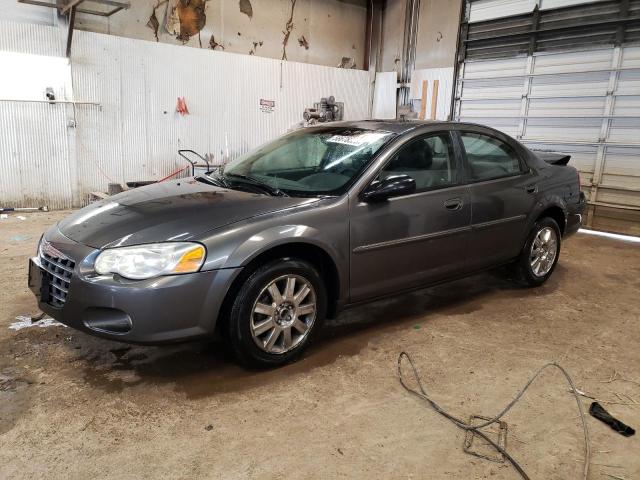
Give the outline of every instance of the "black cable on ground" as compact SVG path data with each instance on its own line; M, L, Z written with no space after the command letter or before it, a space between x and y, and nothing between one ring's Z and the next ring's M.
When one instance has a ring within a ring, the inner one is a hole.
M447 412L430 398L423 386L416 368L409 354L403 351L399 354L397 364L397 371L400 383L406 390L429 403L435 411L449 420L458 427L466 431L471 431L489 443L511 463L523 479L530 480L530 478L516 460L508 454L506 450L492 440L485 434L480 429L500 420L520 399L536 378L548 367L555 367L562 372L569 385L577 404L583 428L585 449L583 471L583 480L587 480L591 453L589 438L585 415L577 392L571 378L565 369L555 362L543 365L528 381L509 404L497 415L489 420L477 425L471 425ZM410 365L419 390L412 389L405 382L402 370L402 361L405 357Z

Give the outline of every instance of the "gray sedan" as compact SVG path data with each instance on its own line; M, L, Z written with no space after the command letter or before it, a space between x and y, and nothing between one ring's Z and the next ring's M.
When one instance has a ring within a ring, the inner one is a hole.
M534 287L548 280L558 260L562 238L578 230L585 203L576 169L567 165L569 156L535 153L503 133L478 125L435 122L360 121L302 129L279 138L235 160L220 171L131 190L79 210L45 232L29 269L29 282L42 310L66 325L103 337L131 343L160 343L221 335L242 362L257 366L277 366L296 358L317 334L325 318L335 316L344 307L509 264L523 283Z

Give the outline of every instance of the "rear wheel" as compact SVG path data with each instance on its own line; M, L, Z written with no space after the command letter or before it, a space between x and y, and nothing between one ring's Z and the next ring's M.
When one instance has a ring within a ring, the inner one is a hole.
M290 362L299 356L311 341L323 322L326 311L326 290L321 277L312 265L301 260L291 259L280 259L259 267L247 278L234 300L227 326L227 339L236 357L246 365L260 367L275 367Z
M552 218L546 217L536 222L530 233L524 248L517 262L518 277L528 286L537 286L541 285L551 276L559 258L561 243L561 236L559 228L556 222Z

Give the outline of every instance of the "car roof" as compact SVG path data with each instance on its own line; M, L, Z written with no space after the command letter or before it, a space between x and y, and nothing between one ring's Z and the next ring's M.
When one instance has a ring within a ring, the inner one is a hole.
M332 127L341 128L348 127L391 132L400 135L428 127L449 126L453 125L456 130L463 130L467 129L478 132L478 130L495 135L507 137L510 141L519 143L517 140L502 132L486 125L469 122L430 120L419 120L415 119L401 120L395 119L391 120L379 119L370 119L368 120L348 121L334 122L318 124L316 126Z
M452 122L422 120L396 120L374 119L367 120L352 121L336 122L332 122L326 126L362 128L368 130L381 130L390 132L400 134L425 126L430 126L440 124L447 124Z

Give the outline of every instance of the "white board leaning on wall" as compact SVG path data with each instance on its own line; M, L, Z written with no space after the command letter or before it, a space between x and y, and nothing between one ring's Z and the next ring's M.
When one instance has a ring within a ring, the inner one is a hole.
M450 113L451 101L451 97L453 89L453 67L435 68L414 70L411 77L410 98L413 100L418 100L418 105L422 97L422 89L423 81L427 81L426 110L426 118L429 119L432 106L432 96L434 81L438 79L438 88L435 120L447 120Z

